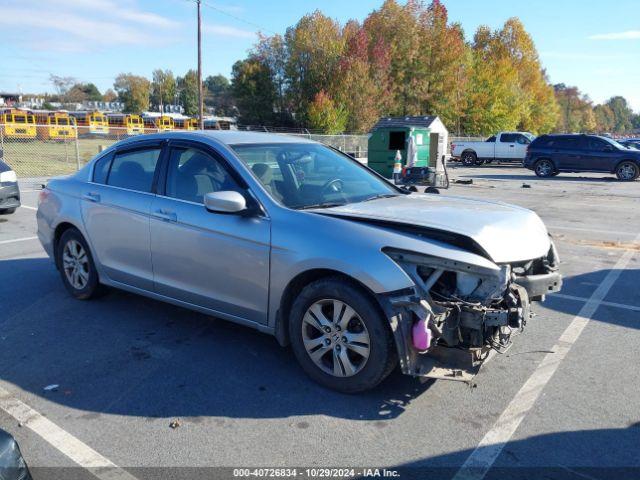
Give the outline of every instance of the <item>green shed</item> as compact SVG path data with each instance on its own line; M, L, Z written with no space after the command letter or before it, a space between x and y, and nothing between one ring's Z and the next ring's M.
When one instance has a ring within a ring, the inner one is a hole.
M401 162L403 167L407 165L407 151L411 136L413 138L417 153L417 160L412 166L419 167L434 167L437 160L439 145L431 145L433 140L446 145L448 133L445 127L437 116L408 116L404 117L389 117L381 118L371 130L368 142L368 166L388 179L392 177L396 154L400 151L402 158ZM431 134L437 133L438 137Z

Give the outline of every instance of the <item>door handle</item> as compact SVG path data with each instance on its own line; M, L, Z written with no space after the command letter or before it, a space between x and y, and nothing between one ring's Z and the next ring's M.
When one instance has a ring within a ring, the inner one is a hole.
M177 216L175 212L171 212L161 209L160 209L153 212L152 215L156 218L160 219L164 221L172 222L176 222L177 220Z
M100 195L92 192L88 192L83 195L83 199L87 200L88 201L93 202L95 203L100 202Z
M514 145L509 145L510 148L514 148L516 146Z

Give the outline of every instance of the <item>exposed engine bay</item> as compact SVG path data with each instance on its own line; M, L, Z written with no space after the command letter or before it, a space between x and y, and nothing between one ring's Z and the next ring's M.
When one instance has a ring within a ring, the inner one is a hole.
M441 258L395 250L385 252L404 269L414 282L416 287L389 296L382 302L389 316L403 373L418 376L469 381L478 371L480 367L494 352L503 353L510 347L514 336L523 330L532 316L531 301L543 301L545 294L560 290L562 282L558 269L559 261L555 247L552 242L549 251L545 257L517 263L498 265L495 270Z

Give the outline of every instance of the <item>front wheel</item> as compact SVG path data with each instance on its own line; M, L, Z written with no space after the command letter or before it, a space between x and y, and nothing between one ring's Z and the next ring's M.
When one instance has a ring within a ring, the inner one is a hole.
M555 168L553 164L549 159L543 159L536 162L534 169L536 175L543 178L553 176L554 172L555 172Z
M56 251L56 263L59 269L64 285L71 295L78 299L85 300L95 297L101 290L98 280L98 276L92 256L87 244L81 233L76 228L70 228L63 233L58 243Z
M289 333L294 353L303 370L313 379L324 386L345 393L354 393L372 389L388 376L398 362L392 335L383 314L367 293L350 282L338 277L329 277L312 283L304 288L292 306L289 324Z
M640 176L640 170L637 164L631 161L624 161L618 165L615 172L618 179L622 181L632 181L636 179Z
M4 215L13 214L16 210L16 208L10 208L8 209L0 209L0 215Z

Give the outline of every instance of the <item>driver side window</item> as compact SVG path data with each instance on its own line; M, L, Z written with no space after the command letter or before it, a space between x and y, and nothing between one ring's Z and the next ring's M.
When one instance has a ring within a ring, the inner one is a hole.
M171 148L166 183L166 195L169 197L204 204L204 195L211 192L231 190L241 191L241 189L222 163L211 155L195 148Z

